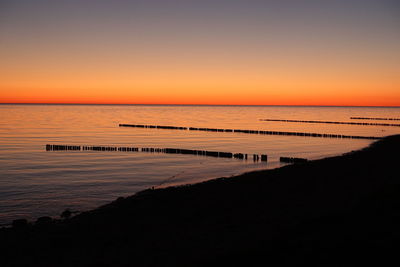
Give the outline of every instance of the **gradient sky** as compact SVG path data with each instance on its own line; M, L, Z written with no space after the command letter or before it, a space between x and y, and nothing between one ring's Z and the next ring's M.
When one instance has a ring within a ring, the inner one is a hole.
M215 104L302 105L345 105L400 106L400 1L394 0L212 0L183 0L141 1L115 0L111 1L91 0L0 0L0 103L98 103Z

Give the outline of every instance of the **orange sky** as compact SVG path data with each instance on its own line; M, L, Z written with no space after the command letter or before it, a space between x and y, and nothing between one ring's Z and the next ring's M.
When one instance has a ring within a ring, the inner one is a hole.
M61 66L43 61L40 67L35 64L35 60L30 66L26 60L21 65L0 70L5 77L0 81L1 95L1 103L107 103L144 104L195 104L294 105L353 105L396 106L400 105L400 77L388 67L384 69L370 68L361 64L350 64L342 67L313 64L309 62L297 62L298 66L292 67L293 60L280 65L269 63L264 65L246 64L239 66L218 64L218 62L208 65L198 59L194 66L185 61L180 67L178 63L168 65L168 61L146 66L144 62L139 66L121 66L113 68L117 63L107 63L103 64L94 62L87 66L88 62L76 62L70 66L66 64ZM68 58L60 61L68 63ZM25 68L18 68L23 64Z
M189 10L190 16L176 18L175 9L170 14L158 15L158 22L144 20L140 27L130 16L119 22L120 13L106 22L95 14L91 17L76 15L72 17L62 14L63 10L53 6L55 12L61 19L55 20L57 16L46 17L47 13L23 6L10 5L9 12L0 26L2 46L0 53L0 103L109 103L132 104L209 104L244 105L345 105L368 106L400 106L400 35L393 33L398 30L398 20L387 20L386 7L382 5L375 19L370 20L376 9L366 10L365 18L341 17L341 7L337 6L338 14L333 13L332 20L319 22L303 23L310 17L308 13L292 15L290 7L285 7L282 16L288 16L287 20L272 21L249 20L258 14L264 20L265 14L249 8L245 23L236 16L248 6L237 6L225 16L210 17L208 21L203 21L196 10ZM25 7L30 16L18 17ZM78 7L72 5L71 11ZM28 21L19 22L17 18Z

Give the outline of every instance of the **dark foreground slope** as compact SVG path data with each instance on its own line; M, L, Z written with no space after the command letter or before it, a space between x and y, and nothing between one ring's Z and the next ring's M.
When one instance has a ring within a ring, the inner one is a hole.
M118 200L101 208L82 214L66 221L17 229L4 229L0 231L1 249L3 265L63 266L202 266L212 263L249 266L253 263L284 263L299 264L307 262L332 263L356 263L374 261L398 260L400 229L400 178L398 174L399 164L400 136L392 136L377 142L369 148L339 157L328 158L299 165L287 166L279 169L249 173L229 179L219 179L190 186L144 191L128 198Z

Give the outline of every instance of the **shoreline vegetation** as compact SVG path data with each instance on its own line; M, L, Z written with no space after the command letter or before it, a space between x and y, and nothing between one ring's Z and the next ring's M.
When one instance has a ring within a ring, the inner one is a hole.
M348 263L398 261L400 230L400 182L398 171L400 144L400 134L383 138L366 148L339 156L290 165L275 169L251 172L228 178L220 178L191 185L145 190L125 198L120 198L104 206L70 217L67 213L64 220L43 219L34 224L16 223L13 228L0 228L0 250L2 254L2 266L202 266L209 264L249 266L255 264L262 265L273 263L297 265L307 263Z

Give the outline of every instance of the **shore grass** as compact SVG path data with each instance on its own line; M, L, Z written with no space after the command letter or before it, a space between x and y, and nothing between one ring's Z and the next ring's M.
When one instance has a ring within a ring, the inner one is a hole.
M221 178L192 185L142 191L130 197L120 198L109 204L62 221L0 229L0 235L3 266L204 266L208 264L249 266L253 265L282 264L298 265L307 263L356 264L364 262L392 260L397 261L400 233L400 182L399 168L400 134L379 140L367 148L340 156L291 165L276 169L247 173L231 178Z

